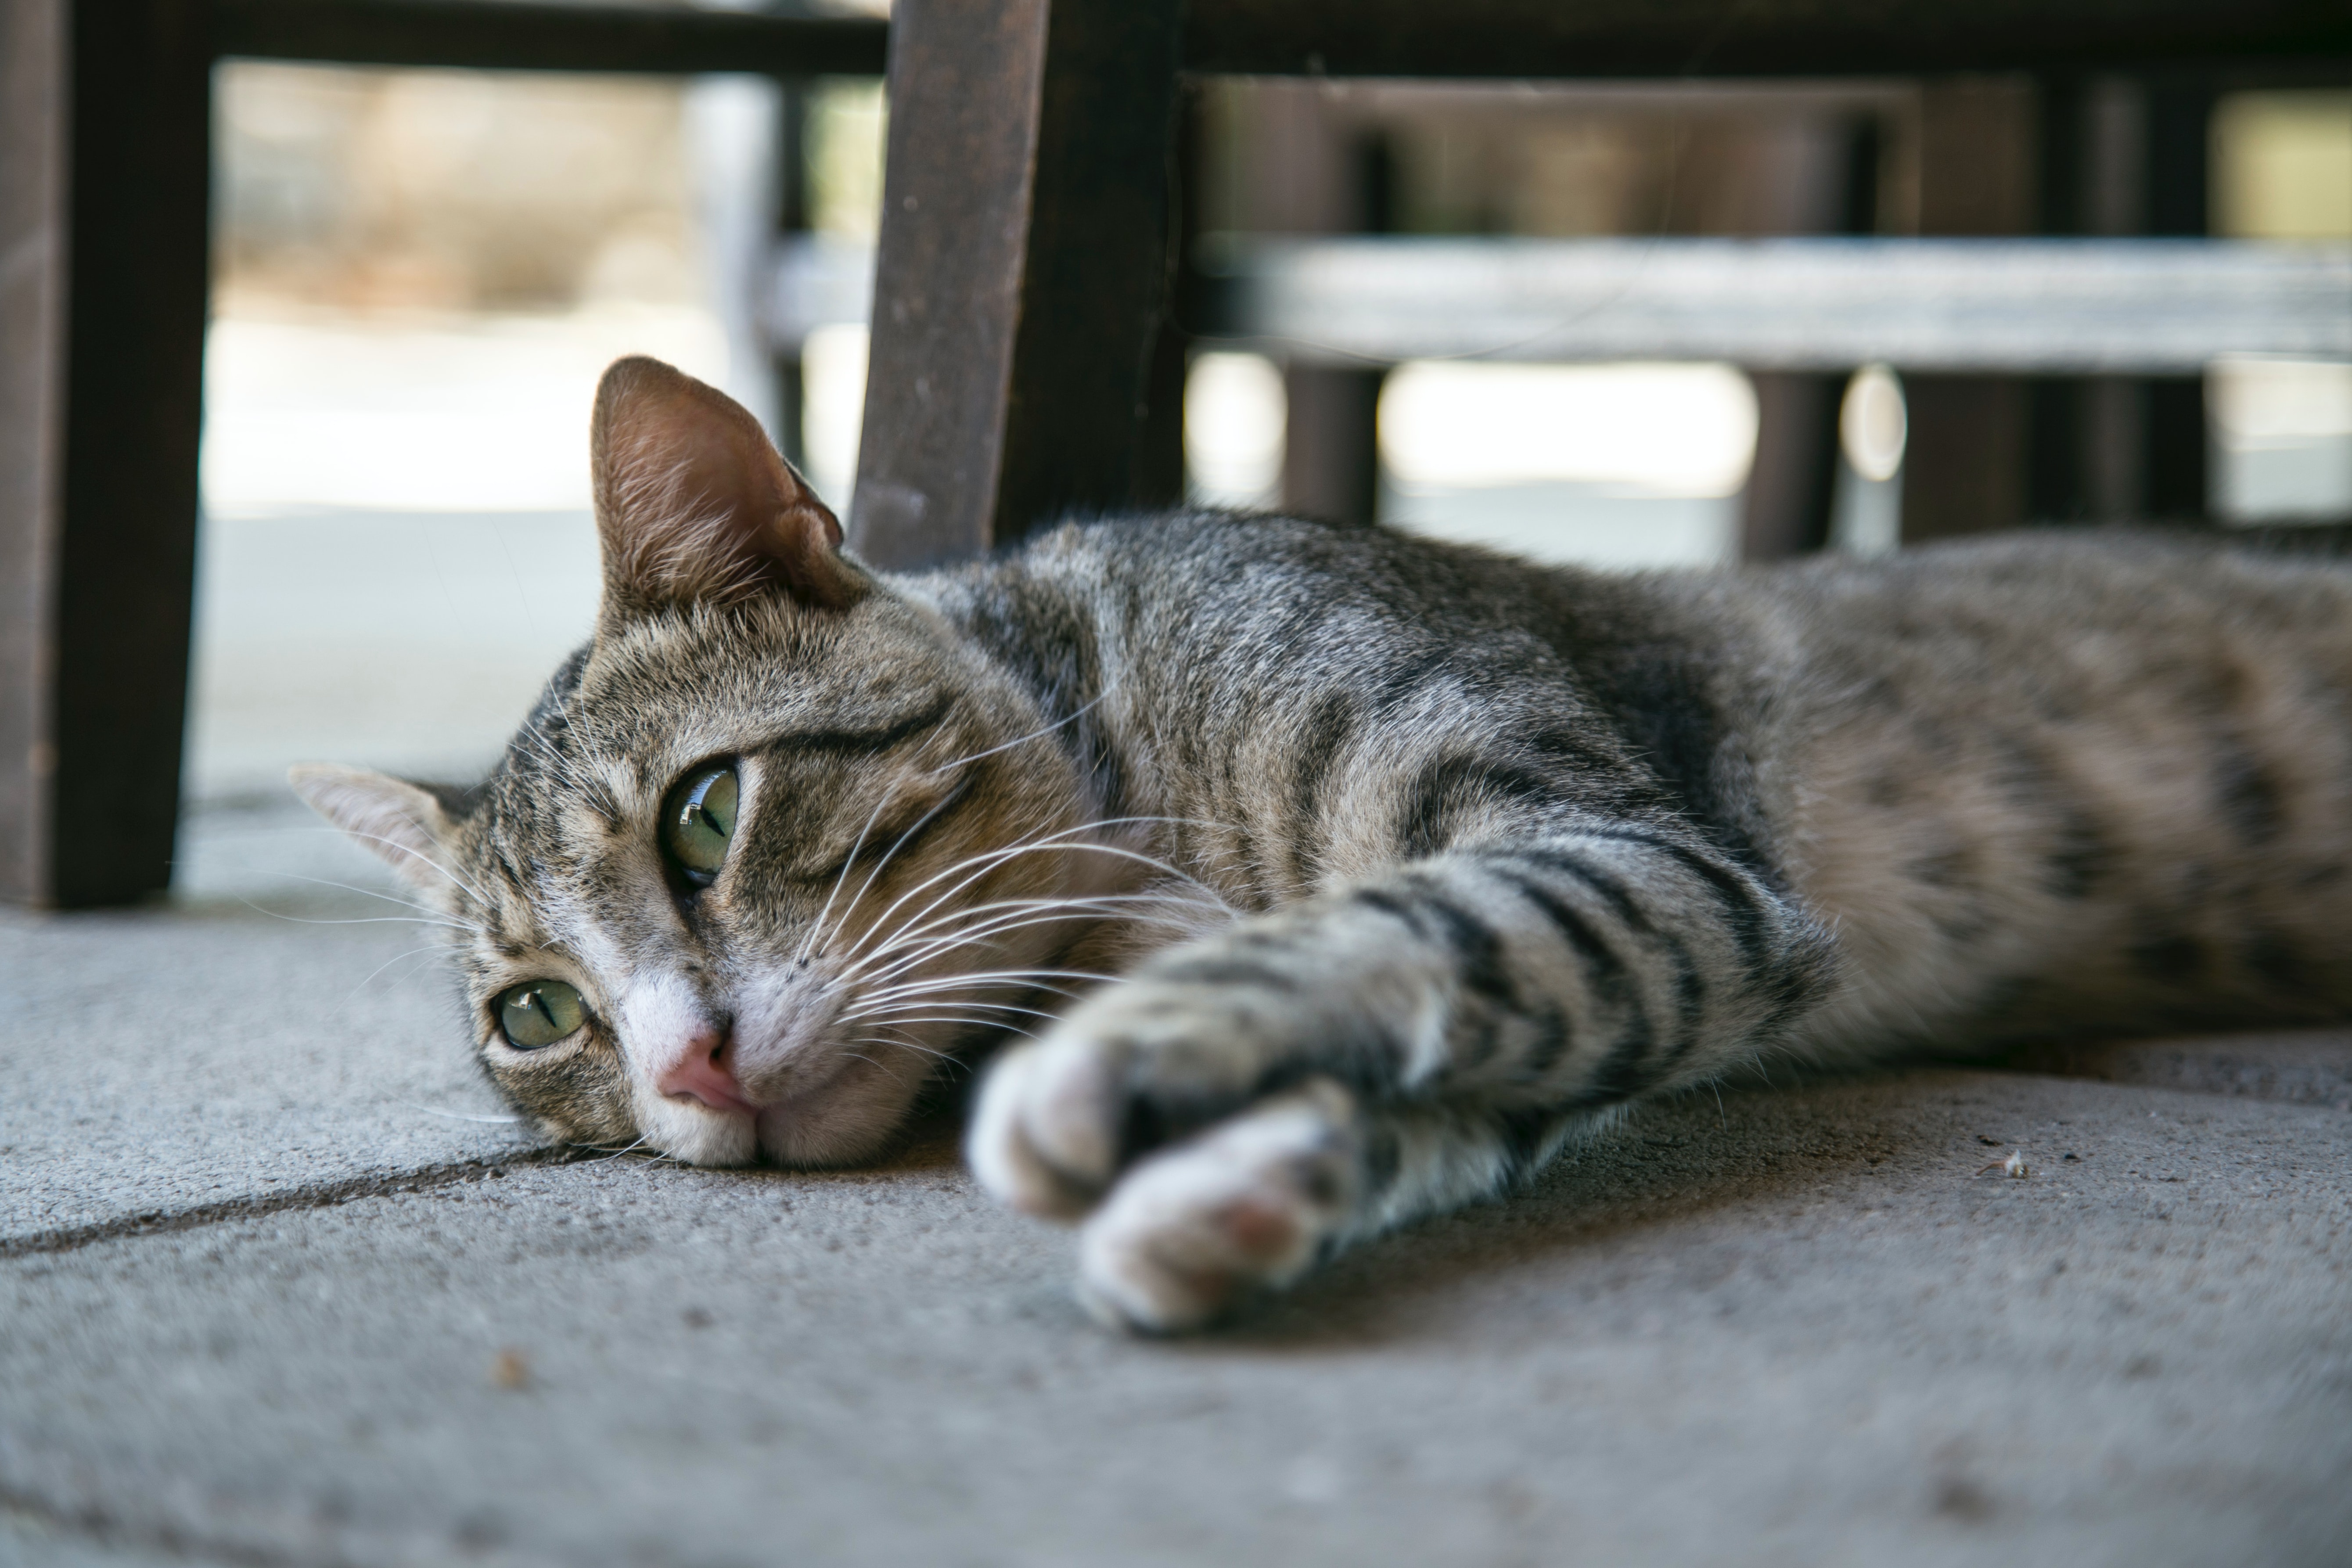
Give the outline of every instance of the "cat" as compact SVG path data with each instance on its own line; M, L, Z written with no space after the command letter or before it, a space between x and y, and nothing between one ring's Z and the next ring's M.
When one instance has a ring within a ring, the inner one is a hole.
M2352 1004L2352 570L2181 536L2029 533L1855 563L1625 576L1553 569L1372 527L1206 510L1066 522L1005 554L913 575L878 574L843 548L841 527L735 403L656 361L626 359L603 379L591 438L604 590L592 641L562 667L487 781L458 790L326 766L294 773L311 805L380 852L450 922L479 1058L499 1090L548 1138L713 1163L856 1163L885 1152L929 1084L1003 1039L977 1089L966 1150L984 1188L1027 1212L1080 1222L1079 1294L1103 1318L1149 1331L1194 1329L1366 1236L1502 1192L1633 1105L1775 1055L1827 1062L2199 1022L2336 1019Z

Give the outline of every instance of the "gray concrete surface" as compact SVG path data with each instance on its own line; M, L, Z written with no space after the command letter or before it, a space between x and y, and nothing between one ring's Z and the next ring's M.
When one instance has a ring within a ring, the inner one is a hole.
M887 1169L833 1175L698 1172L632 1157L556 1163L499 1127L424 1113L484 1111L433 972L368 973L418 942L408 926L294 923L364 917L370 900L286 879L289 865L365 877L264 813L201 821L176 909L0 924L0 1565L976 1563L2339 1563L2352 1560L2352 1118L2331 1085L2352 1083L2352 1036L2263 1037L2045 1054L2020 1071L1938 1069L1741 1089L1656 1108L1523 1196L1390 1238L1223 1334L1172 1343L1116 1338L1070 1304L1068 1237L985 1204L939 1128ZM2014 1148L2032 1175L1984 1173Z
M58 1234L258 1201L287 1201L401 1173L446 1167L510 1150L519 1140L510 1126L457 1119L503 1112L457 1048L454 995L427 947L435 933L403 907L268 872L251 872L257 900L221 890L193 897L174 910L40 916L0 907L0 1249ZM307 866L373 877L368 866L345 866L347 851L281 815Z

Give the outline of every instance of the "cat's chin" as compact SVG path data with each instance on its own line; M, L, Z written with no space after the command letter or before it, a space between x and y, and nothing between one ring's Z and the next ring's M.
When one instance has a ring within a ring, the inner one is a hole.
M777 1164L800 1168L851 1165L871 1161L887 1147L904 1120L915 1089L877 1073L842 1073L811 1090L761 1109L755 1118L758 1154Z
M668 1157L688 1164L709 1167L743 1166L757 1163L762 1154L754 1117L742 1112L716 1110L701 1105L673 1102L649 1107L640 1104L637 1118L647 1142Z

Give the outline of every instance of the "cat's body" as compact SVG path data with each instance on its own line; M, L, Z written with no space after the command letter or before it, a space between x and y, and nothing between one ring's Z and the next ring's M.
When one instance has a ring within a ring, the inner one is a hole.
M2176 533L2021 533L1861 563L1829 558L1763 570L1624 575L1548 569L1375 529L1211 512L1069 525L1006 559L908 582L1057 715L1101 702L1063 734L1101 816L1164 816L1146 844L1248 913L1277 909L1449 849L1507 840L1528 825L1633 826L1701 847L1791 900L1833 936L1834 964L1781 1037L1815 1054L1978 1047L2042 1035L2150 1028L2196 1016L2312 1018L2352 1011L2352 563L2252 552Z
M2352 568L2156 537L2030 535L1856 564L1627 577L1549 570L1365 527L1193 513L1066 526L1008 557L912 578L876 578L833 552L832 520L718 425L705 392L641 369L608 384L598 429L608 598L595 644L560 677L490 783L462 800L341 772L309 777L322 810L394 845L475 934L462 948L484 1058L504 1090L551 1133L713 1161L856 1159L879 1149L938 1062L1004 1023L1039 1029L990 1075L971 1133L974 1165L992 1190L1035 1212L1083 1216L1088 1298L1130 1323L1182 1327L1360 1235L1496 1191L1626 1104L1780 1050L1841 1058L2196 1021L2315 1019L2352 1008ZM1048 1019L1092 974L1126 973Z

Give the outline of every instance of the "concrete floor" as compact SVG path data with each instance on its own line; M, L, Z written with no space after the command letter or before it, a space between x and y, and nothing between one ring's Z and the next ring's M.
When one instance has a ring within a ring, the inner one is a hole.
M1523 1196L1379 1243L1234 1331L1192 1342L1139 1342L1095 1328L1068 1300L1069 1238L983 1202L937 1128L887 1169L828 1175L715 1172L532 1150L501 1123L461 1052L445 982L407 925L364 923L382 905L290 876L364 877L363 862L266 807L200 815L176 906L127 914L0 919L0 1563L2341 1563L2352 1560L2352 1035L2267 1037L2051 1053L2018 1071L1948 1069L1738 1090L1656 1108ZM2015 1148L2031 1176L1980 1173Z

